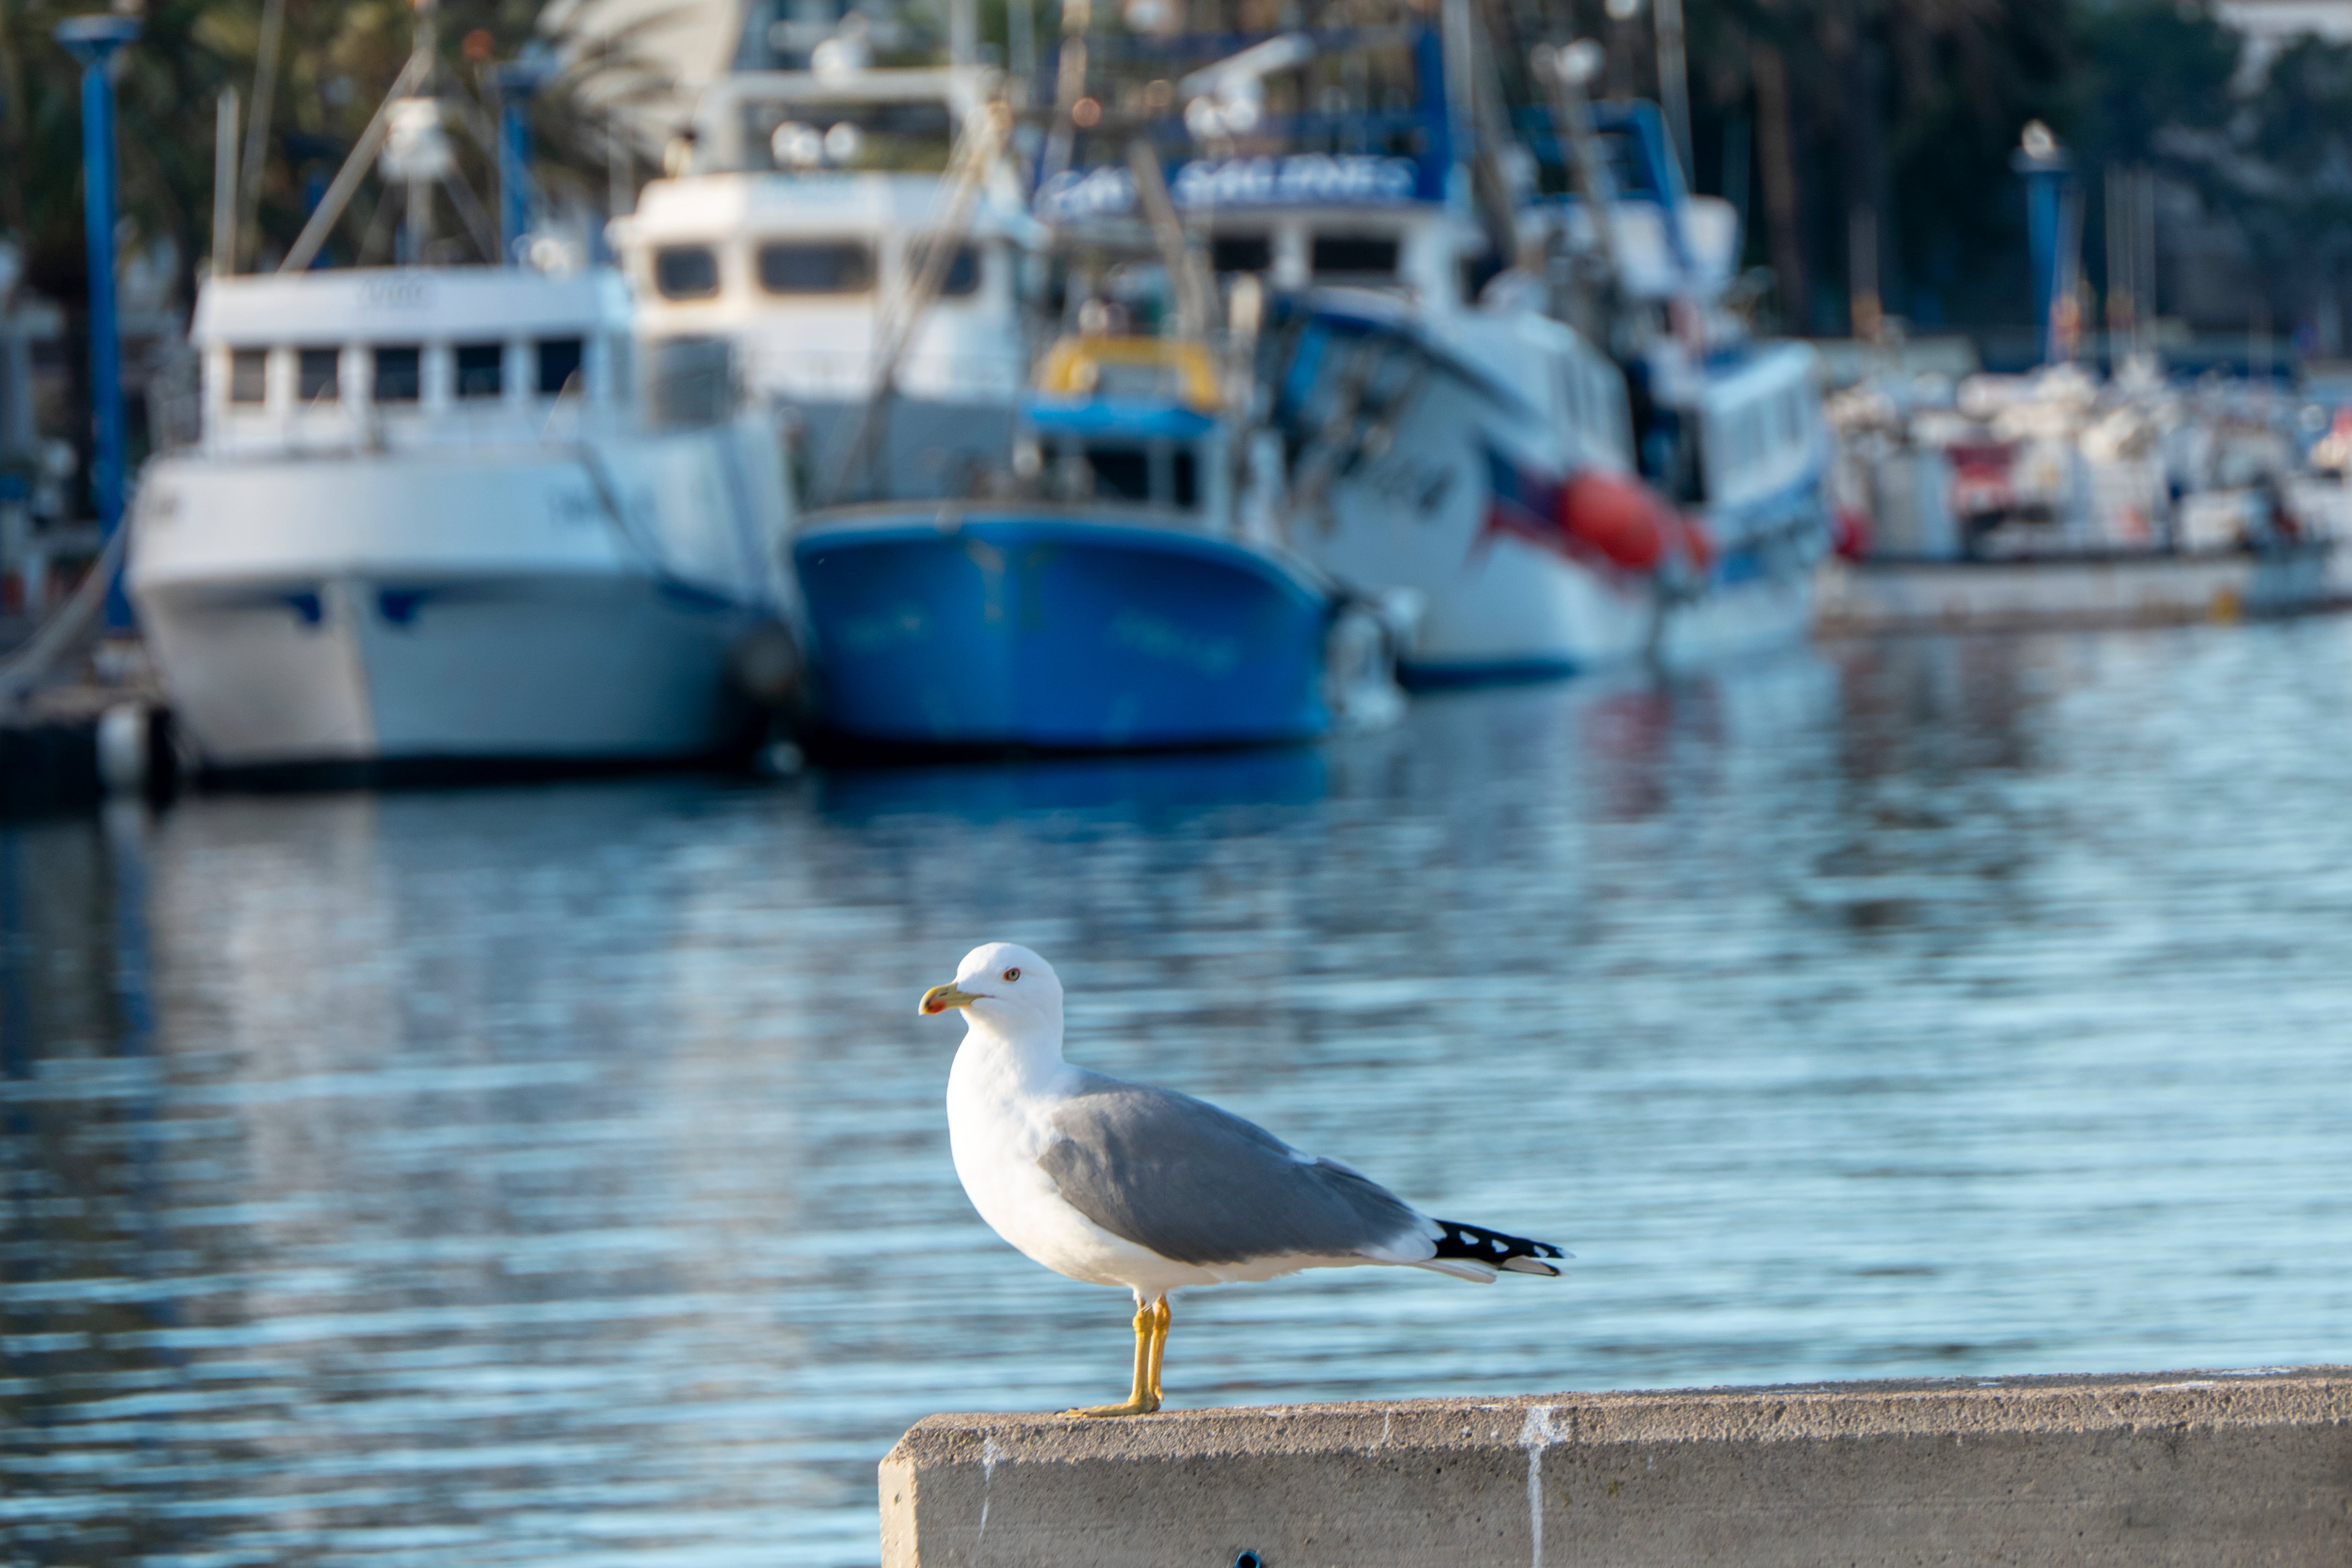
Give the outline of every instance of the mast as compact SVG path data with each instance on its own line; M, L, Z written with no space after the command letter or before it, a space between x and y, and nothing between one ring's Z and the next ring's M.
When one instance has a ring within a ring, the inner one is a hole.
M1468 164L1475 144L1472 116L1475 71L1470 0L1444 0L1441 19L1449 163Z
M1655 0L1654 17L1661 104L1676 156L1687 181L1696 177L1689 113L1685 37L1682 0Z
M420 167L411 167L406 179L405 205L400 247L400 260L411 263L422 262L431 234L433 174ZM429 97L432 87L433 65L437 43L435 18L436 0L414 0L416 16L410 68L416 93Z

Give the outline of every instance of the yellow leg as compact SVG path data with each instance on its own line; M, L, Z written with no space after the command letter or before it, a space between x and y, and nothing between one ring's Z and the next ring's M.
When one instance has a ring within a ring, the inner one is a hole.
M1171 1320L1171 1311L1165 1295L1158 1299L1153 1307L1154 1322L1149 1357L1147 1386L1151 1405L1155 1410L1162 1401L1160 1376L1166 1342Z
M1108 1417L1150 1414L1159 1408L1160 1399L1156 1387L1157 1361L1156 1345L1158 1335L1164 1332L1164 1302L1156 1309L1151 1306L1139 1307L1132 1322L1136 1339L1131 1392L1123 1404L1069 1409L1064 1415L1095 1417Z

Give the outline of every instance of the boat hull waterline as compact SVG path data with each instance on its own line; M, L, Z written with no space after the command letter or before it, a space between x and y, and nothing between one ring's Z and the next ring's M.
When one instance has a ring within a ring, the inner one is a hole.
M1583 467L1622 473L1602 419L1578 424L1538 400L1541 386L1569 381L1580 352L1559 323L1528 317L1510 334L1483 321L1468 349L1433 341L1409 321L1322 315L1309 309L1305 349L1282 365L1281 411L1301 433L1318 429L1340 398L1369 406L1387 397L1381 441L1339 474L1318 515L1292 524L1298 551L1318 568L1359 591L1404 585L1426 595L1427 610L1398 664L1408 687L1476 685L1583 674L1649 660L1674 670L1801 642L1812 617L1812 573L1829 543L1822 449L1792 461L1770 489L1692 514L1710 538L1704 561L1679 561L1671 575L1617 568L1578 549L1553 520L1553 493ZM1502 472L1541 499L1521 527L1497 523L1512 500L1497 488ZM1545 371L1517 392L1499 374L1534 364ZM1314 335L1319 329L1346 352L1325 352Z
M1085 751L1269 742L1316 738L1333 728L1334 707L1326 690L1328 648L1339 607L1321 582L1273 552L1140 519L1128 522L1022 511L940 521L935 509L874 509L835 523L812 522L794 547L826 729L845 741L920 747L1008 747Z
M300 462L158 462L146 478L128 583L178 713L211 768L230 770L357 763L651 761L718 755L742 742L750 716L730 679L730 658L743 637L778 614L731 591L753 575L739 560L767 546L730 525L712 432L584 462L477 453ZM614 504L639 514L627 527L608 514Z

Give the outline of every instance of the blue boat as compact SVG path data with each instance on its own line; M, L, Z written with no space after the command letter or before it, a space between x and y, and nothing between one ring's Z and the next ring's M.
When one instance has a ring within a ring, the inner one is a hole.
M1116 397L1048 391L1023 406L1044 499L986 502L880 502L810 513L794 545L811 629L824 735L834 742L885 748L1073 752L1245 744L1310 740L1396 701L1378 616L1289 552L1238 528L1223 426L1201 403L1215 395L1207 358L1195 345L1141 339L1076 339L1055 349L1042 377L1048 387L1132 380L1139 367L1193 388L1189 397Z

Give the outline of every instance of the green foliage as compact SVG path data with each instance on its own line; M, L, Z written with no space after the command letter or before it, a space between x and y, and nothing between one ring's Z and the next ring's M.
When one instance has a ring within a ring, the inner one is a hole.
M122 220L132 245L169 239L187 270L209 251L216 99L225 87L237 88L251 115L264 0L151 0L139 43L124 52L118 90ZM541 28L535 0L445 0L436 12L441 89L459 106L456 142L463 175L487 207L494 186L488 146L494 96L487 63L511 59L529 44L553 47L566 66L531 104L538 179L551 190L584 197L600 190L611 148L610 109L639 100L666 86L632 50L628 37L594 42ZM281 254L299 230L316 191L338 168L412 50L414 11L401 0L289 0L258 206L262 254ZM71 300L84 292L79 68L50 35L63 17L95 8L88 0L0 0L0 232L22 237L35 289ZM379 195L373 174L329 248L345 261L356 254Z
M1887 309L1964 325L2021 321L2027 311L2022 199L2010 160L2023 123L2038 117L2056 128L2089 179L2111 163L2150 163L2238 224L2260 262L2280 278L2315 276L2352 251L2352 50L2312 40L2286 48L2257 82L2241 74L2241 40L2197 0L1686 0L1700 186L1720 189L1725 147L1749 148L1750 258L1765 259L1767 146L1787 144L1799 248L1815 299L1788 302L1792 321L1832 329L1843 312L1850 213L1859 202L1877 210ZM209 247L215 100L234 85L250 108L265 0L150 0L142 41L125 54L121 92L123 216L133 243L169 239L191 271ZM487 207L494 189L488 134L495 100L484 68L536 42L553 47L567 68L532 103L538 177L544 187L593 205L602 193L613 135L610 109L665 89L624 38L597 44L545 31L541 0L444 0L437 13L441 91L461 106L456 141L465 179ZM289 0L259 199L260 249L282 253L411 49L415 16L406 0ZM83 292L78 68L49 37L57 22L94 0L0 0L0 231L22 238L35 288L70 300ZM1606 24L1597 0L1479 0L1509 80L1533 38L1582 31L1609 42L1616 80L1654 82L1646 22ZM1785 61L1790 89L1785 138L1768 136L1753 62L1767 47ZM372 174L329 247L343 262L360 256L381 197ZM1285 14L1309 23L1377 20L1394 12L1376 0L1329 0ZM1268 5L1194 0L1195 21L1268 26ZM1007 39L1006 0L979 0L982 37L1001 49ZM1045 58L1058 30L1058 5L1036 0L1034 37ZM908 0L908 20L937 23L937 0Z
M2174 4L2174 0L2130 0L2126 4L2086 10L2076 20L2077 85L2063 122L2079 152L2090 163L2160 162L2159 135L2167 130L2212 132L2223 127L2234 110L2230 86L2239 62L2242 40L2202 6Z

